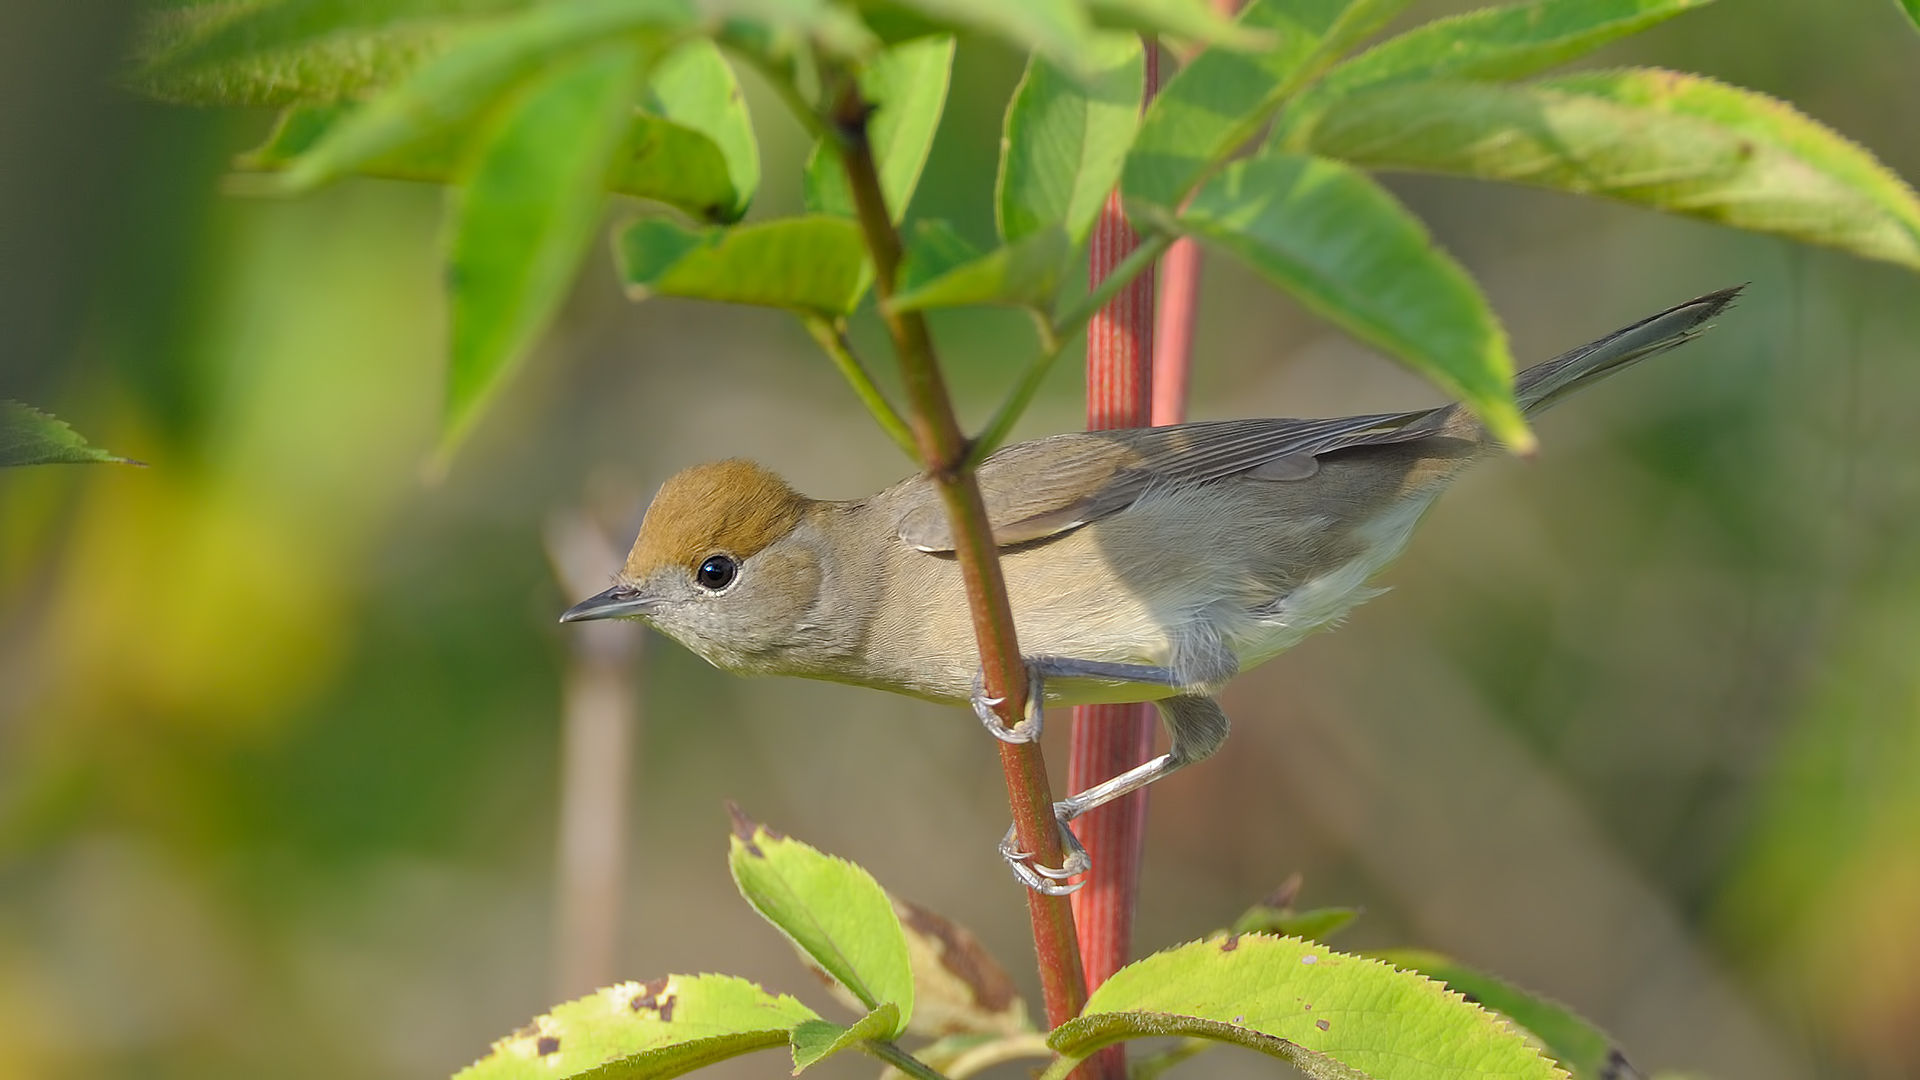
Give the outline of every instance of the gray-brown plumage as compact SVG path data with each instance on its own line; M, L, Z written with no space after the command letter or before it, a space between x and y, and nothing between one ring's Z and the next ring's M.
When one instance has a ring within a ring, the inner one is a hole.
M1170 754L1059 804L1062 822L1211 753L1226 736L1226 721L1211 697L1239 670L1267 660L1375 593L1366 582L1398 554L1423 510L1463 468L1495 447L1472 413L1457 404L1424 411L1317 420L1255 419L1060 435L1004 448L984 461L977 475L1001 558L1022 651L1048 704L1157 700L1173 736ZM916 475L864 501L830 502L805 498L758 464L733 460L686 469L662 486L615 586L569 610L563 620L640 616L720 667L748 674L786 674L856 683L938 700L970 702L994 735L1019 742L1038 735L1039 712L1009 729L996 720L977 690L979 662L947 517L933 484ZM1519 374L1515 394L1530 415L1638 360L1690 340L1738 294L1731 289L1702 296ZM1079 854L1063 869L1029 867L1008 850L1009 860L1030 886L1058 891L1048 879L1083 870Z

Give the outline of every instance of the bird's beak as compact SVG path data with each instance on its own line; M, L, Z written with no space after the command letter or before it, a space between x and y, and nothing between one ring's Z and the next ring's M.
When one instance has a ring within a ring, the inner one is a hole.
M569 608L559 617L562 623L624 617L636 617L651 614L656 601L635 587L627 585L616 585Z

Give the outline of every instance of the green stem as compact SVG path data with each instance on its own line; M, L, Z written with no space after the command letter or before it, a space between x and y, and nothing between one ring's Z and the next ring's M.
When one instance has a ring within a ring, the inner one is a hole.
M833 361L868 411L882 428L910 458L918 458L918 450L912 430L874 382L866 368L853 353L842 322L817 315L803 315L802 320L816 341Z
M1011 392L973 443L968 465L976 465L1002 444L1035 395L1056 360L1087 324L1128 282L1149 269L1177 238L1170 233L1156 232L1150 234L1105 278L1056 322L1040 321L1039 332L1041 348Z
M891 1041L869 1040L861 1043L861 1049L870 1055L890 1065L902 1073L920 1080L948 1080L945 1076L912 1056Z

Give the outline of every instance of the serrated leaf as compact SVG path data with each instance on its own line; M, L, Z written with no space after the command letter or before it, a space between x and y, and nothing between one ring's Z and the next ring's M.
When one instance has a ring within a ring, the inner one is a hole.
M1232 925L1231 934L1259 933L1322 941L1352 923L1361 914L1360 909L1348 907L1326 907L1297 911L1291 908L1280 908L1264 905L1256 905L1240 916Z
M869 1041L887 1041L904 1029L897 1006L887 1003L879 1006L853 1025L843 1026L820 1020L811 1020L800 1023L791 1032L790 1043L794 1066L793 1073L797 1075L818 1062Z
M513 88L532 79L573 52L626 43L637 53L643 48L661 48L672 35L693 25L693 13L685 0L579 0L573 3L541 5L517 16L463 34L451 47L349 116L281 175L282 188L290 192L304 191L351 173L366 163L421 141L444 138L492 107Z
M1007 111L996 198L998 223L1002 239L1015 242L1049 225L1062 224L1075 244L1086 237L1115 184L1138 123L1144 88L1144 56L1139 37L1129 34L1099 34L1090 52L1093 74L1083 82L1041 56L1032 56Z
M1146 111L1123 169L1121 188L1131 214L1153 215L1176 207L1206 175L1252 137L1286 99L1401 7L1408 0L1255 0L1241 13L1240 25L1273 35L1274 47L1255 55L1210 48L1185 66L1160 92Z
M682 44L658 64L649 78L647 110L677 126L699 134L719 150L733 198L705 218L732 222L744 214L759 184L760 168L757 145L745 101L734 71L711 40L700 38ZM662 155L653 172L669 184L678 154ZM666 198L677 206L685 203Z
M1590 1022L1564 1006L1438 954L1422 950L1399 949L1373 954L1379 959L1404 969L1417 971L1489 1009L1497 1011L1536 1037L1551 1055L1578 1080L1611 1080L1638 1075L1614 1040Z
M622 44L587 54L555 70L507 111L469 179L452 197L449 262L450 359L442 456L457 444L507 376L524 357L561 303L601 220L603 183L624 130L641 71L637 56Z
M438 50L458 28L479 18L526 7L528 0L282 0L237 11L225 5L207 5L162 12L147 20L144 63L129 77L136 87L165 100L192 104L279 105L356 97L387 84Z
M16 401L0 400L0 467L51 464L106 463L140 464L92 446L66 423L51 415Z
M1066 270L1074 245L1060 225L1052 225L956 267L908 291L897 293L889 302L889 307L896 311L992 304L1043 307L1052 299Z
M893 222L903 220L926 161L944 108L955 45L951 34L912 40L881 52L858 74L862 98L875 107L867 128L883 195ZM853 217L855 209L843 166L836 152L827 143L817 143L805 169L805 203L810 212Z
M1314 151L1371 167L1427 170L1523 183L1618 200L1842 249L1920 269L1920 196L1867 152L1778 101L1697 76L1665 71L1631 70L1585 74L1519 87L1444 81L1392 86L1333 102L1309 138Z
M1393 196L1365 175L1337 162L1291 154L1272 154L1235 163L1201 189L1178 220L1178 228L1235 257L1353 336L1378 347L1469 405L1496 436L1518 451L1533 443L1511 395L1512 362L1504 333L1481 292L1463 268L1435 245L1423 224Z
M911 1020L915 995L905 938L886 894L864 869L746 820L735 810L734 831L730 841L729 864L740 892L761 915L870 1010L889 1005L899 1010L888 1031L875 1037L891 1039Z
M1072 0L892 0L894 5L919 17L931 27L956 30L974 30L1003 40L1022 53L1036 52L1069 70L1083 73L1089 70L1085 53L1092 27L1082 6Z
M1336 66L1287 109L1268 141L1271 146L1299 149L1304 145L1298 133L1331 100L1365 88L1444 77L1488 81L1515 80L1576 58L1613 41L1642 30L1712 0L1538 0L1532 3L1481 9L1429 22L1390 39Z
M456 1075L459 1080L526 1080L589 1076L605 1080L651 1080L676 1076L740 1054L787 1045L794 1027L819 1019L816 1013L788 995L772 995L744 979L718 975L674 975L645 983L625 982L562 1005L494 1044L488 1054Z
M1083 1014L1056 1029L1048 1042L1069 1059L1081 1059L1110 1042L1148 1035L1189 1035L1235 1043L1281 1057L1317 1077L1371 1077L1383 1080L1432 1080L1494 1077L1551 1079L1567 1075L1539 1053L1510 1025L1423 976L1298 940L1254 935L1183 945L1124 967L1091 995Z
M844 218L811 215L722 228L690 229L661 218L642 219L621 231L615 247L623 280L634 299L657 295L769 306L836 315L850 314L871 282L871 270L859 225Z
M1089 0L1087 7L1095 25L1107 29L1121 29L1195 43L1250 51L1271 47L1273 42L1269 35L1236 23L1220 14L1209 0Z

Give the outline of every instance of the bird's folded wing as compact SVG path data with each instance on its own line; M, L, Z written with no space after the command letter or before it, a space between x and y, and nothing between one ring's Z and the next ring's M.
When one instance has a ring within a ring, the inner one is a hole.
M1261 419L1204 422L1136 430L1066 434L1011 446L993 454L979 468L978 479L995 542L1002 548L1055 536L1129 506L1150 488L1162 484L1203 484L1243 473L1274 481L1303 480L1317 472L1317 455L1352 447L1406 442L1436 433L1432 419L1444 410L1309 420ZM947 516L933 485L920 477L895 490L900 538L911 547L930 552L947 552L955 548Z

